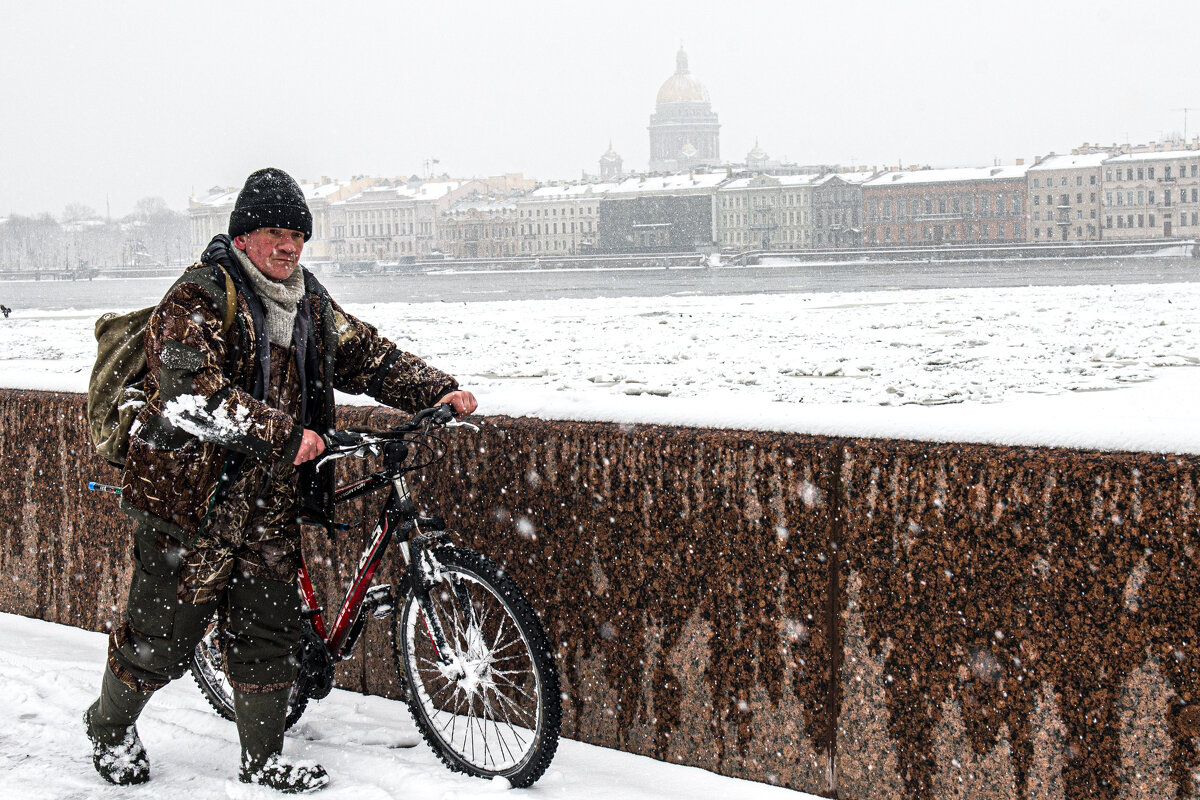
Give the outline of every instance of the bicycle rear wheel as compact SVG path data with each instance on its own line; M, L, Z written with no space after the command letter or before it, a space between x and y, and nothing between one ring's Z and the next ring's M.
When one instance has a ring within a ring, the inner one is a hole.
M236 720L232 686L224 672L220 630L218 621L215 617L194 649L189 667L192 675L204 696L218 715L231 722ZM300 691L297 683L293 685L289 698L286 728L290 728L299 720L307 705L308 697Z
M410 592L395 620L394 641L397 670L408 687L408 702L413 718L424 738L450 769L485 778L503 776L515 787L528 787L546 771L556 750L561 720L560 689L552 651L535 613L514 582L483 555L464 549L443 546L433 552L442 567L430 592L429 612L437 616L445 633L449 652L439 654L429 630L426 612Z

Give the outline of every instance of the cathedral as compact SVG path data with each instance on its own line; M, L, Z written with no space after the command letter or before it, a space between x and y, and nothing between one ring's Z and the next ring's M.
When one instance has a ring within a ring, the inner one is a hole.
M709 95L703 84L689 72L687 55L681 47L676 56L676 71L661 86L657 95L655 113L651 115L648 128L650 148L649 172L682 172L698 166L714 166L720 164L718 115L712 111Z

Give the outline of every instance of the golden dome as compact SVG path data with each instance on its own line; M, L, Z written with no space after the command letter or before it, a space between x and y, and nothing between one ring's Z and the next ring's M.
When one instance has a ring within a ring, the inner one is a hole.
M681 47L677 54L677 71L663 83L657 94L656 100L657 104L672 103L709 103L710 99L706 89L689 71L686 52Z

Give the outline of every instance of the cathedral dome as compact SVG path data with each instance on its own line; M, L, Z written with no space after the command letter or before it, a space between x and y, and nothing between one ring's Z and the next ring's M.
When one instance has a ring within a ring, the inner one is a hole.
M677 54L677 71L663 83L658 92L656 100L657 104L684 103L710 103L710 99L707 91L702 83L689 73L687 55L681 47Z

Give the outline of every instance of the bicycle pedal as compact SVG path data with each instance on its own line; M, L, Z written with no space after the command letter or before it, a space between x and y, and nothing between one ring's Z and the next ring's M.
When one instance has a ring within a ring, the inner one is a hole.
M372 616L376 619L384 619L394 613L395 603L390 590L390 585L385 584L371 587L367 592L364 599L364 605L369 609Z

